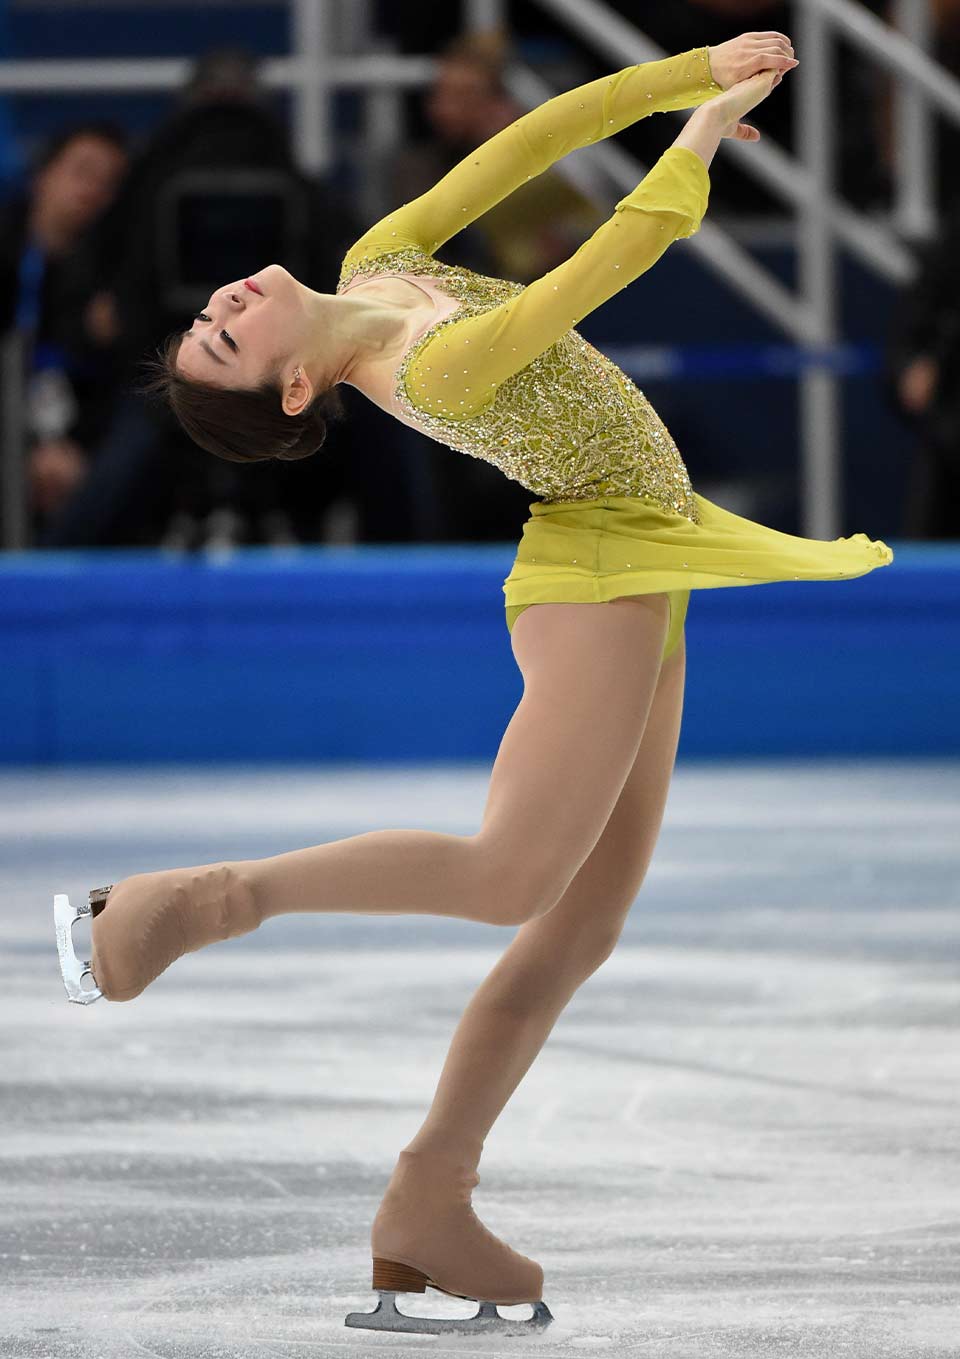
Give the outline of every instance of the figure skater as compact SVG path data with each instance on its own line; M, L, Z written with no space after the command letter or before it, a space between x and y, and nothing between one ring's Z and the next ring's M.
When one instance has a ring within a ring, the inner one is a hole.
M537 495L504 586L507 627L525 688L498 750L480 828L466 836L411 829L378 830L274 856L137 874L90 893L92 959L83 965L72 952L70 903L58 897L58 939L70 998L130 1001L184 953L254 930L266 919L288 912L427 913L520 928L467 1007L456 1031L426 1120L400 1156L372 1226L373 1288L382 1294L376 1312L348 1317L348 1323L393 1329L494 1329L507 1326L495 1304L533 1303L527 1329L547 1324L542 1267L495 1237L475 1216L470 1201L486 1136L576 990L610 956L649 866L661 824L678 741L685 673L684 621L691 589L858 576L893 560L890 548L863 535L824 541L785 534L726 511L696 493L671 436L640 390L572 327L651 266L674 240L697 232L708 200L708 167L722 137L754 143L761 133L742 120L797 63L790 39L777 31L754 31L717 45L622 69L550 99L470 153L429 191L389 213L350 247L334 295L308 290L277 263L215 292L190 329L167 340L151 391L163 391L190 437L215 455L239 461L307 456L321 445L340 382L354 386L385 411L452 448L489 461ZM656 111L696 109L649 173L572 257L526 287L438 262L433 252L492 205L574 149L598 142ZM429 1287L482 1304L472 1323L403 1318L394 1294Z

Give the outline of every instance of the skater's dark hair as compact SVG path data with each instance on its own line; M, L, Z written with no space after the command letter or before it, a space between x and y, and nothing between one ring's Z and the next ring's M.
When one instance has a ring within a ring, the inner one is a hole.
M209 383L185 378L175 366L184 331L170 335L154 358L143 360L140 366L149 379L137 387L145 396L163 398L190 439L205 450L225 460L244 463L269 459L298 460L316 453L325 441L329 423L345 417L343 402L335 386L317 394L309 406L297 415L287 415L281 407L282 384L279 370L269 373L256 388L225 388Z

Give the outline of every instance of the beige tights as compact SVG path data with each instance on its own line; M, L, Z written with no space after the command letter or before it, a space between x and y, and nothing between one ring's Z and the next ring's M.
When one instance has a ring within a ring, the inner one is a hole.
M576 990L611 955L651 860L662 822L678 744L685 680L685 651L683 638L664 665L643 738L629 775L601 837L559 901L550 911L525 923L471 999L455 1032L427 1119L408 1146L416 1152L458 1148L479 1155L486 1136Z
M553 604L531 607L519 616L512 633L513 650L524 679L524 694L507 727L495 761L481 827L475 835L461 836L416 829L375 831L238 865L252 889L260 918L292 912L430 913L501 925L518 925L552 910L602 835L635 761L659 675L661 652L668 622L668 604L664 594L619 599L606 604Z
M377 830L269 857L139 874L117 883L93 923L94 977L109 999L132 999L181 954L256 928L265 918L290 912L429 913L506 926L523 924L554 909L599 840L633 766L658 681L669 616L665 593L620 599L604 604L548 604L532 606L519 615L512 632L513 651L524 680L523 696L509 722L495 760L481 827L476 834L463 836L416 829Z
M476 1217L469 1202L486 1135L542 1047L558 1017L577 989L610 955L647 870L661 826L679 736L685 676L685 651L683 638L663 667L638 754L602 836L558 903L549 912L524 924L468 1005L455 1032L429 1113L419 1131L402 1151L371 1229L372 1255L420 1267L453 1293L468 1287L470 1295L502 1301L533 1301L542 1296L542 1267L493 1236Z
M485 1137L573 994L611 952L645 875L659 834L679 739L685 663L683 636L661 670L658 662L669 617L663 595L614 602L607 606L551 605L524 610L513 629L514 652L525 681L524 695L500 745L480 832L469 838L414 830L382 830L245 864L267 916L289 911L425 912L501 924L522 923L516 936L469 1003L454 1035L429 1114L409 1146L414 1151L456 1151L479 1160Z
M669 619L668 600L661 594L618 599L605 605L553 604L527 608L514 625L511 641L525 689L498 751L480 830L466 837L413 829L375 831L270 857L134 876L116 885L94 923L94 976L110 998L130 999L182 953L254 928L267 917L295 911L438 914L521 928L469 1003L453 1038L428 1117L401 1157L373 1228L372 1244L395 1259L418 1265L428 1222L433 1255L447 1270L447 1285L469 1277L474 1298L483 1279L491 1297L539 1297L540 1266L513 1252L478 1223L467 1206L485 1137L577 988L610 955L649 864L661 822L678 739L684 668L683 639L660 668Z

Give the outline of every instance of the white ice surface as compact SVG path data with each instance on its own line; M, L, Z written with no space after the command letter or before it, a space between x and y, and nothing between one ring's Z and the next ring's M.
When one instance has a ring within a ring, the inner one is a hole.
M368 1229L397 1152L420 1125L459 1014L514 932L434 917L292 916L271 920L257 933L184 957L132 1004L68 1005L56 965L51 902L55 891L83 900L87 890L140 870L268 854L388 825L472 833L481 816L490 768L10 772L0 778L0 920L6 967L0 999L0 1353L7 1359L250 1359L302 1355L457 1353L786 1359L842 1355L857 1359L958 1359L960 1342L960 767L946 763L825 763L678 767L655 860L614 956L580 989L488 1140L473 1205L491 1229L543 1263L554 1324L538 1338L489 1339L376 1335L343 1327L345 1312L370 1309ZM471 1307L433 1293L401 1300L409 1312L464 1316Z

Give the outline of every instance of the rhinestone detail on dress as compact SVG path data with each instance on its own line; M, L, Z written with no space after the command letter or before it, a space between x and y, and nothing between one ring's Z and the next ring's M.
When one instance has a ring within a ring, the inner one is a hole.
M460 301L457 310L428 328L405 352L396 374L395 399L402 412L432 440L491 463L546 503L614 496L641 496L696 523L699 517L688 472L673 438L643 393L621 369L572 328L528 364L499 384L492 399L478 411L462 417L435 414L420 407L407 381L411 363L426 345L462 318L484 312L524 292L524 285L443 263L417 246L407 247L365 258L344 260L337 288L339 293L353 277L406 273L432 278L444 292Z

